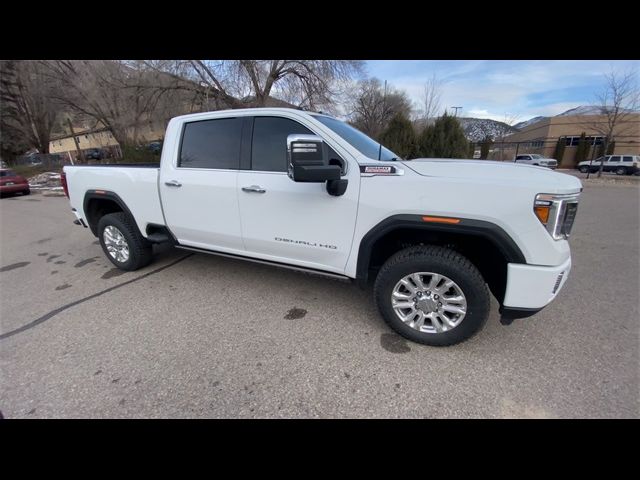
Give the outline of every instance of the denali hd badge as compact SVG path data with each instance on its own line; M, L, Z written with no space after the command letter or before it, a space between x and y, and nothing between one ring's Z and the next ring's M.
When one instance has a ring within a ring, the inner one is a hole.
M337 246L319 243L300 240L294 240L278 237L273 238L277 241L285 242L289 243L300 244L309 246L314 247L319 247L333 249L337 249Z

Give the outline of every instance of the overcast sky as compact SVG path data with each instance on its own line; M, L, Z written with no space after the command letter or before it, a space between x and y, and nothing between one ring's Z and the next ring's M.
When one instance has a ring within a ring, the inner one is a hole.
M594 97L603 87L603 75L612 69L624 71L634 68L637 76L640 66L640 61L522 61L475 60L469 61L441 61L378 60L366 62L368 74L406 91L412 100L418 104L423 88L424 82L434 74L444 82L442 88L442 107L462 106L459 116L504 120L505 115L515 116L518 122L540 115L552 116L577 106L597 103Z

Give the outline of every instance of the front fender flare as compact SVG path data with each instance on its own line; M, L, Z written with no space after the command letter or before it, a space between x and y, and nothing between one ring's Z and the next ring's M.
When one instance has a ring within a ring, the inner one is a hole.
M414 229L428 231L454 233L484 237L495 245L505 257L508 263L526 263L525 257L521 250L512 238L500 227L493 223L482 220L459 218L460 222L455 224L426 222L422 219L423 215L409 214L402 214L389 217L377 224L364 235L359 245L356 272L356 279L359 284L366 284L368 280L371 255L374 246L379 239L397 229Z

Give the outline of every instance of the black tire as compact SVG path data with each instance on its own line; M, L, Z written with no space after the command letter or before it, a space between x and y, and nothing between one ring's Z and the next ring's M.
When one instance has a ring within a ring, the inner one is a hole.
M21 194L25 195L29 195L31 193L30 190L31 189L27 189L21 192L23 193Z
M452 250L437 246L413 246L400 251L389 258L382 267L375 281L374 288L374 298L377 306L386 323L400 335L412 341L433 346L447 346L456 344L468 339L481 330L487 320L490 309L490 296L488 288L480 272L467 258ZM447 332L436 333L421 332L408 326L395 314L391 302L391 296L395 285L405 276L419 271L437 273L447 276L461 288L467 300L467 312L461 323Z
M583 173L588 173L589 171L589 167L587 166L580 166L579 169L580 172Z
M149 264L152 260L152 245L140 233L134 222L123 212L117 212L108 214L101 217L98 223L98 235L101 246L106 256L117 268L128 271L133 271L141 268ZM125 239L129 248L129 257L126 261L122 262L117 261L109 252L105 245L104 238L104 229L108 226L114 226L121 232Z
M617 167L615 171L616 175L626 175L627 173L627 169L624 167Z

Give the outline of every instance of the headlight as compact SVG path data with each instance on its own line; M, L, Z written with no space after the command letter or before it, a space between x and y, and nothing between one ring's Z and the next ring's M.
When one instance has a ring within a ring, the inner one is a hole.
M534 206L534 212L536 216L545 227L554 240L558 240L565 239L569 237L574 221L577 210L579 194L560 195L552 194L538 194L535 199Z

